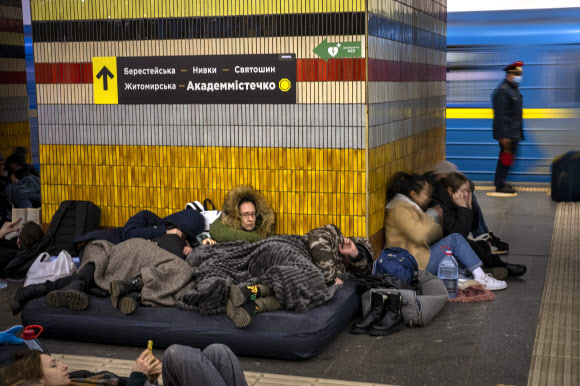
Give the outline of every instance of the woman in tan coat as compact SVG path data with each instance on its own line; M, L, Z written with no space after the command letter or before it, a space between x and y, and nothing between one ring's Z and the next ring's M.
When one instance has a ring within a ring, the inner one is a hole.
M397 247L406 249L414 256L420 269L437 275L439 263L445 257L441 247L448 247L453 253L459 264L460 271L465 275L472 274L477 282L484 284L488 290L499 290L507 287L506 282L497 280L482 270L482 263L463 236L453 233L442 239L441 219L442 215L441 208L437 206L424 212L422 208L426 208L431 200L431 187L423 176L398 172L391 179L388 189L385 221L386 247Z

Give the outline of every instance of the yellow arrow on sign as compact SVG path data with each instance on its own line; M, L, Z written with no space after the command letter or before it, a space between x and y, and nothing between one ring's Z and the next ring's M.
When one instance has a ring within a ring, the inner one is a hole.
M93 62L93 79L94 101L95 104L118 104L118 87L117 66L116 57L93 57L92 64Z

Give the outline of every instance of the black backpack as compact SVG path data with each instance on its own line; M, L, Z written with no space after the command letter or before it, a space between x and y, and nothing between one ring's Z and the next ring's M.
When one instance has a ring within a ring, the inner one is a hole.
M557 202L561 202L580 201L580 151L571 151L555 158L552 164L551 195L552 199Z
M66 250L73 256L78 256L78 252L75 249L73 241L85 234L98 229L100 224L101 209L90 201L81 201L69 200L61 203L57 211L51 220L49 227L41 241L33 247L29 249L20 251L13 260L8 263L4 271L0 276L4 277L19 278L25 277L28 270L38 255L44 252L47 252L52 255L58 255L62 250Z

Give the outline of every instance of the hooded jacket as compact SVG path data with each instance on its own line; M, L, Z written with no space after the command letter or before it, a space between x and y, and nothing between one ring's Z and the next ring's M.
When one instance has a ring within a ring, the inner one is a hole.
M246 240L250 242L256 242L273 235L275 223L275 215L271 207L262 194L250 186L242 185L232 189L227 193L221 215L210 225L210 235L216 242L226 242L240 240ZM238 208L241 200L244 195L251 195L255 202L257 215L255 227L252 231L248 231L243 228L241 219Z

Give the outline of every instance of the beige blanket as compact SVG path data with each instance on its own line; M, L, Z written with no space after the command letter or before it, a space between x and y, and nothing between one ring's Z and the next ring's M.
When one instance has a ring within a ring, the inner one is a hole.
M178 257L158 247L156 243L144 239L134 238L116 245L103 240L92 241L86 246L83 254L81 267L89 263L95 263L95 270L94 281L99 288L109 291L110 282L116 280L125 280L141 275L144 285L141 294L141 303L147 306L158 306L173 307L182 292L192 287L193 270L191 266Z

